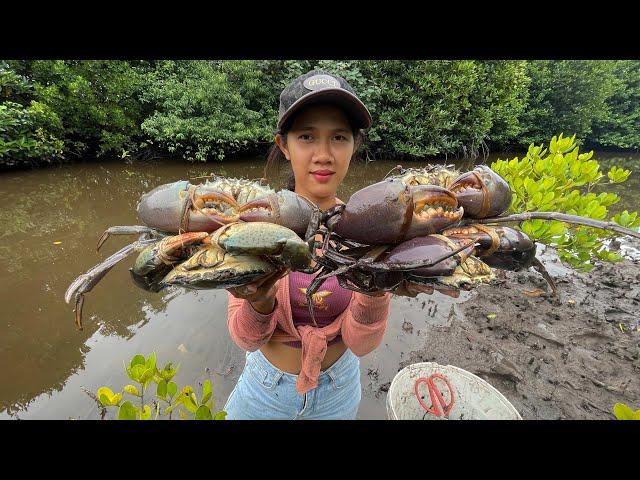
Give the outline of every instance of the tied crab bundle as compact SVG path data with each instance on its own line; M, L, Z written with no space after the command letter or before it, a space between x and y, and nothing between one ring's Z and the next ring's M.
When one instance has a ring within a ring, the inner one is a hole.
M536 243L520 230L498 224L534 219L553 220L610 230L640 239L639 233L616 224L557 212L532 212L501 216L511 205L512 193L509 185L502 177L485 165L475 167L472 171L461 173L451 166L432 165L418 169L394 168L382 181L355 192L346 204L338 205L323 214L312 254L320 271L306 292L310 315L313 319L313 295L327 278L335 276L342 287L363 293L394 292L408 285L414 292L431 293L435 290L457 297L460 289L467 290L495 279L494 269L517 271L532 267L542 275L549 285L553 295L557 297L557 287L543 265L536 257Z
M77 327L81 330L84 295L93 289L115 265L134 252L139 254L130 271L135 284L149 291L157 292L170 285L177 285L189 288L227 288L251 283L284 268L312 273L309 263L311 258L309 244L305 242L311 233L318 229L321 213L311 202L287 189L277 192L259 182L242 179L216 178L196 186L184 180L162 185L143 195L137 206L138 216L146 225L116 226L108 228L98 240L97 251L111 235L138 234L138 240L124 247L74 280L65 292L65 302L75 301L75 318Z

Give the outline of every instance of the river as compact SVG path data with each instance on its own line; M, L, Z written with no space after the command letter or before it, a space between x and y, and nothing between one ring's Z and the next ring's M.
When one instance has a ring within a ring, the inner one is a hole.
M63 294L72 280L136 237L111 237L98 254L95 249L97 239L108 226L139 224L135 209L139 196L158 185L185 178L197 183L212 172L230 177L261 178L264 159L251 158L197 165L177 161L80 163L66 166L0 174L1 228L0 261L0 366L0 419L96 419L99 415L95 403L82 390L82 386L94 391L103 384L119 392L128 381L122 363L138 353L148 356L154 350L161 366L170 361L181 364L175 380L178 386L195 385L209 377L212 381L216 409L222 408L241 371L245 354L230 340L226 325L227 293L223 290L191 291L176 288L159 293L146 292L133 284L127 271L134 261L134 256L120 263L84 298L84 331L77 331L73 319L73 306L64 303ZM397 365L413 349L421 347L428 341L421 333L421 325L445 325L467 294L463 292L457 300L437 293L413 298L394 298L386 335L380 347L361 359L363 398L358 415L361 419L386 419L385 398L378 386L390 381L398 370ZM622 200L611 211L636 210L640 190L640 154L600 153L594 155L604 167L613 163L635 171L625 185L612 188ZM353 163L339 195L344 201L358 189L382 179L398 162L389 160ZM514 158L515 153L490 155L488 163L497 158ZM466 168L472 163L458 160L457 167Z

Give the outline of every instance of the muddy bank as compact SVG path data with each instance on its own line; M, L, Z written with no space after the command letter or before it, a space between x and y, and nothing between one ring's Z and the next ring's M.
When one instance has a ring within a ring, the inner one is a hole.
M640 305L640 261L636 259L598 266L588 273L579 273L565 269L559 276L556 258L549 251L542 259L556 280L560 294L557 301L547 292L546 282L534 270L523 272L503 272L494 284L478 287L452 309L446 325L422 324L423 346L402 354L398 370L412 363L427 361L455 365L476 374L496 387L518 410L524 419L613 419L612 406L619 401L637 409L640 403L640 316L636 313ZM386 382L378 385L377 398L383 398L390 385ZM404 329L414 329L411 321L404 321ZM429 316L428 306L423 305L424 315ZM412 301L427 297L421 295Z

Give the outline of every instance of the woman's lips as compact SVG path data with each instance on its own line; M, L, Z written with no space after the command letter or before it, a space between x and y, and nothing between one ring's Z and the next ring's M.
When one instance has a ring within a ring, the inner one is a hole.
M335 172L334 172L327 170L322 170L318 171L312 172L313 177L319 182L321 183L325 183L329 181Z

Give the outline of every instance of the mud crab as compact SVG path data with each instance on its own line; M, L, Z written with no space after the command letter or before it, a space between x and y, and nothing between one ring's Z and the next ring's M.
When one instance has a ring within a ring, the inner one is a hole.
M340 236L361 243L376 245L396 243L412 238L436 233L458 222L463 217L463 209L459 207L454 194L445 188L434 185L424 185L410 186L395 178L390 178L356 191L346 204L338 205L324 214L323 220L329 228Z
M212 232L224 225L240 221L264 221L284 226L303 236L306 232L313 215L317 208L311 202L289 190L275 191L254 181L218 177L213 181L208 181L202 184L194 185L186 181L179 181L159 186L142 196L136 209L140 220L150 227L167 232L203 231Z
M76 325L82 330L82 309L85 293L89 292L106 274L116 264L135 251L140 252L134 265L130 270L134 282L142 288L156 292L169 285L179 285L191 288L226 288L250 283L282 267L303 271L311 271L309 246L293 231L285 227L267 222L238 222L228 224L212 233L204 232L187 232L177 235L168 235L147 227L119 227L111 232L119 234L132 233L142 233L140 240L127 246L72 282L65 294L67 304L74 298L76 302ZM101 238L99 245L105 241Z

